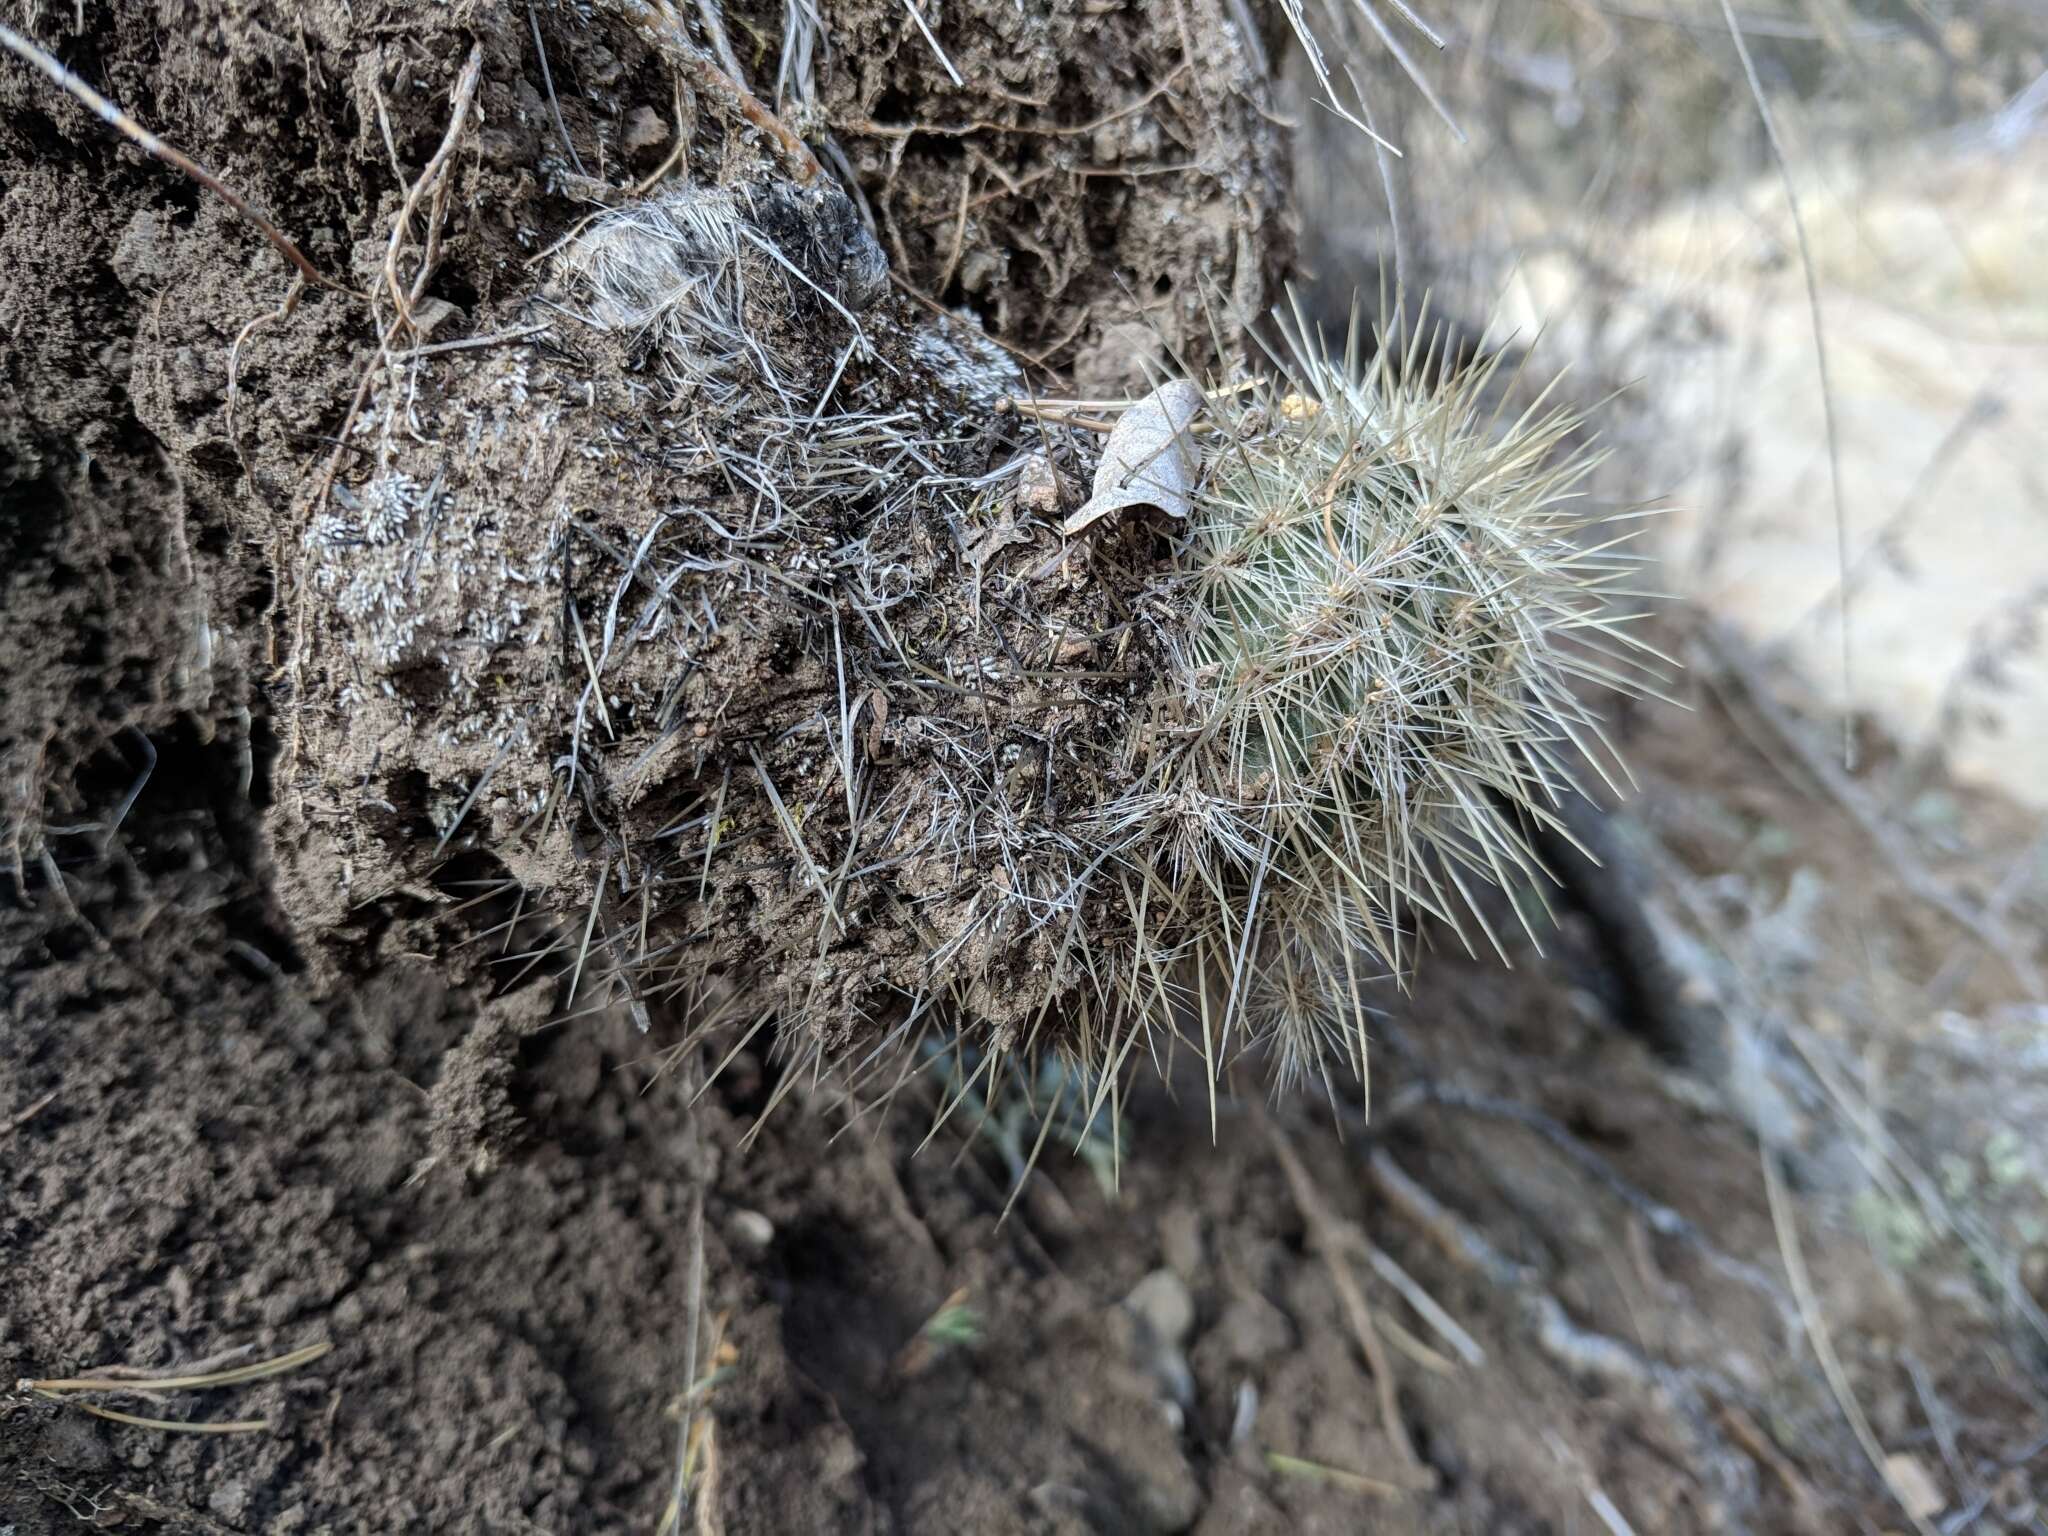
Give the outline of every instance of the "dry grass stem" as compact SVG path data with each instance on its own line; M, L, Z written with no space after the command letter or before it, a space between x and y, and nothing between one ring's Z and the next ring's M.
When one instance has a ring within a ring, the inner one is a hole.
M1426 1491L1437 1486L1434 1470L1421 1461L1402 1417L1392 1363L1380 1339L1369 1303L1344 1254L1343 1226L1331 1211L1282 1130L1268 1119L1264 1129L1285 1174L1296 1204L1308 1226L1313 1246L1325 1262L1355 1339L1365 1357L1375 1382L1383 1428L1405 1468L1401 1486L1413 1491Z
M71 1393L136 1391L145 1388L152 1392L217 1389L263 1379L293 1371L325 1356L333 1347L331 1341L322 1341L265 1361L224 1370L182 1375L166 1375L129 1367L110 1368L106 1374L73 1378L25 1379L17 1384L23 1389L58 1395Z
M1919 1536L1938 1536L1933 1525L1919 1512L1895 1480L1886 1454L1861 1406L1833 1344L1832 1335L1811 1280L1777 1154L1760 1141L1759 1150L1774 1229L1804 1327L1835 1400L1871 1466Z
M1412 1491L1404 1485L1267 1449L1264 1460L1270 1469L1284 1476L1297 1477L1377 1497L1394 1498L1401 1497Z

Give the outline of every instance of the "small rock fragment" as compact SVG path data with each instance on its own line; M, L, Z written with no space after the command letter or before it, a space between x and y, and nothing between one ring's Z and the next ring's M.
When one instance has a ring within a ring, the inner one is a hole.
M1200 1276L1206 1265L1201 1216L1191 1205L1182 1203L1171 1206L1160 1215L1158 1228L1163 1254L1169 1267L1183 1279L1192 1282Z
M1248 1292L1232 1301L1215 1324L1227 1357L1234 1364L1255 1365L1288 1351L1294 1344L1294 1331L1287 1317L1278 1307L1260 1295Z
M626 117L623 145L629 154L660 146L668 141L670 134L669 127L654 109L643 105L632 110Z
M1930 1520L1947 1506L1947 1500L1924 1462L1911 1453L1896 1453L1885 1457L1884 1476L1908 1515L1917 1522Z
M1125 1299L1123 1305L1150 1326L1155 1336L1166 1344L1178 1346L1185 1342L1194 1322L1194 1303L1185 1282L1170 1269L1159 1269L1146 1276Z
M1148 382L1167 361L1159 332L1140 320L1124 320L1107 324L1098 340L1083 345L1077 354L1073 374L1075 387L1082 396L1090 398L1113 398L1147 387Z
M1134 1360L1155 1383L1165 1400L1182 1413L1193 1406L1196 1386L1183 1347L1194 1323L1194 1301L1185 1283L1169 1269L1159 1269L1143 1278L1121 1305L1130 1322L1129 1346Z
M749 1252L757 1254L766 1251L773 1241L775 1229L771 1220L761 1213L748 1209L740 1209L733 1212L728 1219L728 1232L735 1245Z
M1015 496L1016 507L1020 510L1049 516L1058 512L1061 500L1061 483L1057 470L1043 452L1034 452L1026 458L1019 473Z

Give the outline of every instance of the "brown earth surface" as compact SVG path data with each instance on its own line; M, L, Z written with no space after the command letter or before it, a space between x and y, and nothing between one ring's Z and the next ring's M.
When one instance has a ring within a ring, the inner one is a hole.
M306 845L280 848L286 512L327 457L373 343L361 310L317 291L244 345L231 426L225 360L243 326L280 305L285 268L224 205L120 141L11 56L0 64L0 993L0 1534L76 1528L218 1532L654 1530L667 1504L692 1361L694 1528L741 1535L798 1531L1658 1531L1903 1529L1912 1479L1938 1484L1929 1515L2019 1531L2033 1518L2026 1447L2041 1416L2048 1173L1999 1138L2048 1112L2048 1066L2009 969L1909 888L1731 669L1704 666L1678 708L1644 704L1620 723L1643 793L1608 827L1663 947L1648 967L1585 875L1507 968L1436 935L1410 991L1380 984L1370 1124L1350 1091L1262 1106L1263 1069L1249 1062L1214 1107L1184 1060L1124 1090L1117 1180L1051 1141L1006 1220L1015 1127L971 1098L927 1141L942 1071L877 1113L747 1047L694 1104L658 1063L682 1022L563 1004L564 978L484 963L459 868L346 913L339 935L300 931ZM475 322L525 290L524 262L581 215L552 115L606 176L645 173L667 145L626 146L633 111L672 112L670 77L624 27L536 7L560 100L552 110L523 7L166 4L17 7L6 17L285 222L325 271L373 273L401 197L390 165L431 156L468 43L482 42L481 136L462 157L437 298ZM1264 287L1285 257L1267 190L1221 178L1168 217L1145 175L1109 184L1033 132L992 170L956 138L867 131L967 107L897 5L824 6L838 55L815 104L891 224L897 273L1098 388L1117 381L1119 272L1156 297L1176 342L1197 336L1204 264ZM1183 67L1183 28L1216 79L1222 7L1054 8L1044 36L1015 37L1010 0L990 0L988 33L947 25L955 66L1013 91L977 113L1083 126ZM2030 831L2012 807L1956 791L1925 855L1939 880L1988 901ZM249 1363L324 1341L332 1350L297 1371L222 1391L53 1397L15 1382ZM1201 132L1136 116L1090 128L1087 164L1167 155ZM1890 1491L1866 1461L1808 1341L1817 1314L1890 1469ZM179 1423L266 1421L222 1436L107 1421L85 1405ZM782 19L729 12L755 75ZM1790 1232L1775 1221L1759 1143L1787 1174ZM1238 133L1203 150L1242 165L1277 152ZM1939 1199L1897 1173L1910 1154L1939 1167ZM1354 1325L1359 1294L1377 1319L1369 1362ZM1806 1326L1786 1254L1814 1277ZM1392 1273L1456 1320L1434 1323ZM1321 1197L1290 1181L1281 1137Z
M6 907L5 1205L0 1228L0 1379L86 1374L111 1363L166 1368L245 1348L256 1360L324 1339L334 1350L302 1371L240 1390L120 1406L152 1417L268 1419L268 1433L216 1438L110 1424L33 1393L0 1398L0 1527L231 1531L651 1529L665 1504L690 1330L692 1199L702 1193L705 1334L722 1342L704 1520L722 1531L1554 1530L1585 1522L1595 1490L1644 1530L1843 1530L1884 1508L1792 1332L1752 1133L1639 1044L1584 923L1569 919L1549 961L1523 951L1516 970L1438 953L1411 996L1385 995L1372 1134L1294 1102L1272 1110L1339 1221L1356 1224L1473 1333L1484 1361L1467 1366L1358 1261L1381 1317L1425 1342L1393 1355L1401 1416L1436 1484L1427 1494L1329 1482L1273 1455L1382 1480L1401 1469L1340 1298L1251 1100L1225 1098L1214 1141L1195 1073L1178 1101L1142 1081L1125 1104L1122 1185L1112 1198L1080 1162L1054 1149L1005 1223L1006 1164L969 1105L923 1150L928 1104L848 1124L827 1084L779 1110L750 1148L737 1146L776 1083L776 1065L743 1057L693 1109L622 1013L550 1027L552 983L497 997L450 985L424 954L390 953L326 997L309 989L268 909L233 751L170 735L104 859L60 840L64 887ZM1807 1257L1888 1445L1928 1435L1900 1362L1918 1350L1981 1449L2028 1412L2025 1383L2000 1380L2013 1325L1943 1276L1893 1271L1827 1206L1843 1178L1838 1141L1805 1127L1796 1164L1813 1195ZM1527 1273L1509 1287L1438 1244L1445 1234L1366 1173L1377 1150ZM1121 1303L1155 1270L1178 1277L1194 1315L1166 1361ZM971 1342L920 1360L920 1328L962 1288L980 1320ZM1610 1188L1528 1123L1460 1107L1460 1093L1513 1102L1628 1183ZM1697 719L1668 752L1752 773L1715 719ZM1694 797L1653 787L1645 812L1684 831ZM85 788L117 804L128 782L117 752ZM1749 796L1728 813L1786 826L1794 808Z

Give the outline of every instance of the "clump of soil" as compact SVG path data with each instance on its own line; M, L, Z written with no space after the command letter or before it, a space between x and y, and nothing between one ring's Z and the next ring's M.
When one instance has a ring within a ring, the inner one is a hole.
M345 293L278 283L275 261L217 201L140 157L34 79L9 79L17 141L55 131L76 163L120 166L91 190L99 243L18 241L31 279L58 298L21 370L31 451L113 418L160 442L186 514L237 558L194 578L198 648L268 684L244 734L274 748L279 892L314 960L375 938L396 892L441 887L516 942L497 946L648 1006L674 994L694 1008L706 952L741 966L826 1049L916 1019L936 991L1015 1039L1078 979L1050 923L1018 918L1073 883L1072 849L981 837L971 822L1095 799L1133 771L1118 744L1149 669L1134 612L1155 549L1112 535L1084 580L1046 565L1085 467L1070 434L993 418L1023 356L1043 359L1147 327L1153 357L1198 367L1239 340L1285 256L1277 150L1259 44L1219 7L1092 19L991 5L946 16L928 42L914 13L860 3L753 18L742 9L693 41L657 6L507 15L426 8L374 24L341 6L286 19L259 5L211 8L161 57L141 28L44 38L158 132L234 176ZM722 255L734 287L732 356L705 364L705 334L648 336L577 265L604 230L721 199L744 201L743 243ZM121 335L120 294L143 306L121 396L39 397L91 335ZM28 849L63 768L35 726L4 748ZM824 152L825 175L732 105L754 88ZM1048 495L1025 507L1010 480L1035 445ZM846 884L869 865L893 872L880 894ZM700 46L730 74L675 69ZM855 243L865 270L855 293L841 266ZM928 217L943 185L951 234Z
M641 1009L674 998L694 1008L711 972L747 975L747 997L830 1049L897 1023L957 979L963 1011L1015 1033L1072 981L1047 923L1020 926L988 898L992 880L1049 904L1074 880L1050 808L1094 801L1116 782L1122 723L1148 690L1147 645L1125 621L1152 567L1140 538L1118 538L1084 573L1059 572L1058 504L1036 511L1019 501L1019 428L992 408L1017 375L974 333L883 298L880 255L841 193L773 180L733 189L679 188L592 223L564 248L556 279L504 321L510 341L432 356L370 387L354 433L364 471L342 470L300 543L279 833L297 920L307 934L332 933L404 882L427 883L466 847L495 861L499 887L466 868L463 891L495 924L518 901L557 927L512 948L558 947L600 997L616 978ZM970 819L1026 816L1035 800L1050 824L1040 856L1027 836L991 837Z
M1721 1260L1770 1252L1749 1131L1627 1039L1594 945L1507 973L1447 958L1383 1007L1385 1118L1371 1140L1287 1121L1332 1200L1484 1346L1469 1366L1390 1290L1373 1297L1428 1353L1402 1356L1396 1403L1436 1490L1388 1499L1373 1484L1399 1455L1326 1262L1228 1091L1211 1122L1151 1087L1125 1102L1119 1197L1053 1147L1002 1224L1018 1152L968 1112L921 1158L924 1100L827 1144L843 1092L747 1043L694 1103L653 1068L730 996L688 1010L592 989L573 1020L529 963L599 975L640 914L602 840L528 846L518 795L545 814L556 776L456 728L518 667L573 721L607 613L637 548L620 513L708 501L689 440L551 431L530 491L493 433L502 412L647 408L647 352L540 305L555 269L528 264L611 191L664 165L678 186L759 187L782 167L606 8L204 2L174 9L40 7L28 23L71 67L271 211L326 274L375 291L405 202L449 132L452 87L477 47L478 90L440 183L397 243L396 271L428 274L395 348L422 386L376 393L393 307L307 290L242 223L6 58L0 75L0 1023L0 1383L335 1345L315 1366L223 1396L95 1399L151 1418L267 1420L265 1432L214 1437L110 1422L26 1390L0 1392L0 1529L651 1529L667 1500L688 1360L711 1363L694 1493L710 1529L775 1531L1525 1529L1585 1522L1592 1489L1649 1530L1836 1528L1884 1509L1768 1282ZM921 9L955 66L1016 96L955 92L905 6L835 3L780 105L850 165L898 276L1010 341L1117 381L1135 298L1177 347L1202 348L1204 282L1242 301L1282 260L1272 138L1225 6L1020 14L1008 0ZM1930 1460L1938 1440L1899 1341L1917 1338L1973 1467L2024 1412L1997 1312L1957 1273L1883 1270L1850 1225L1812 1230L1809 1253L1884 1441ZM755 781L810 785L781 809L798 838L825 825L836 745L921 772L944 732L856 699L825 661L873 642L841 623L735 628L727 719L808 705L816 737L756 741ZM409 630L353 583L379 561L529 539L483 572L495 612L533 566L544 478L578 553L481 667L456 606ZM977 416L976 347L912 301L887 301L831 398L896 367L957 413L940 480L1002 465ZM716 785L625 705L661 712L653 667L592 699L633 726L657 788L589 806L593 825L720 832ZM1063 689L1114 690L1117 572L1154 556L1137 535L1057 596L1097 654L1060 656L1007 707L1059 711ZM967 496L973 524L906 507L879 534L893 557L1031 569L1015 507ZM763 936L808 902L765 787L741 842L777 871L725 892ZM1375 1181L1369 1153L1393 1157L1517 1267L1482 1273ZM848 334L822 301L784 342L808 422ZM1447 1081L1524 1097L1563 1138L1531 1159L1528 1123L1428 1107ZM725 12L737 62L768 95L783 17L737 4ZM1734 748L1720 718L1657 734L1686 772ZM1776 806L1816 859L1856 845L1841 820ZM1178 1288L1180 1324L1136 1348L1133 1299ZM933 689L963 642L918 613ZM1021 802L1045 764L1022 741L998 788ZM536 914L507 880L585 900ZM459 449L438 455L411 430L461 422ZM547 335L430 352L547 320ZM363 656L396 675L350 696ZM755 509L729 484L712 516ZM852 986L829 960L804 986Z

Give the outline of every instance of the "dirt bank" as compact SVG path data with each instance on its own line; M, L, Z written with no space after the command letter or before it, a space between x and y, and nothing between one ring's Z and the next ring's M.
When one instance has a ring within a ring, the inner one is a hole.
M339 900L357 825L395 844L430 840L450 786L366 807L377 755L348 756L344 666L293 673L309 491L323 473L365 486L346 425L383 333L364 300L292 288L288 267L223 204L125 144L9 55L0 74L0 1186L0 1531L648 1531L668 1504L686 1399L698 1531L1258 1531L1820 1530L1897 1526L1897 1488L1916 1475L1943 1512L2025 1528L2048 1174L2019 1135L2048 1106L2034 1014L2016 1003L2012 960L1928 905L1839 798L1810 783L1731 671L1617 722L1645 789L1622 838L1677 968L1651 998L1599 919L1567 900L1500 964L1461 956L1439 930L1412 990L1374 984L1372 1124L1348 1092L1267 1107L1251 1062L1213 1103L1185 1061L1120 1095L1120 1143L1053 1141L1002 1219L1035 1126L1010 1098L971 1098L925 1143L972 1065L940 1053L883 1116L736 1031L729 1066L696 1102L660 1063L694 1020L573 993L562 965L521 966L554 937L463 905L501 877L481 856ZM1050 8L1041 22L1001 0L952 10L831 4L784 86L781 9L725 11L731 61L820 147L843 155L898 277L1092 390L1123 381L1130 293L1179 347L1210 334L1202 298L1270 284L1286 259L1272 146L1228 7ZM371 290L478 59L431 262L432 198L397 257L422 285L408 351L515 328L545 280L529 262L589 212L590 187L654 175L683 136L694 181L738 185L782 153L711 104L639 30L579 6L23 7L7 18L276 216L322 273ZM1989 903L2026 825L2008 806L1954 794L1969 839L1930 845L1928 877ZM1783 1256L1799 1254L1894 1487L1869 1468L1810 1346ZM212 1391L38 1389L23 1382L220 1370L326 1344L298 1370ZM1718 1066L1687 1072L1645 1044L1674 1001L1715 1019ZM329 735L292 730L316 683ZM1776 1223L1759 1146L1792 1190ZM1322 1194L1298 1192L1276 1135Z

